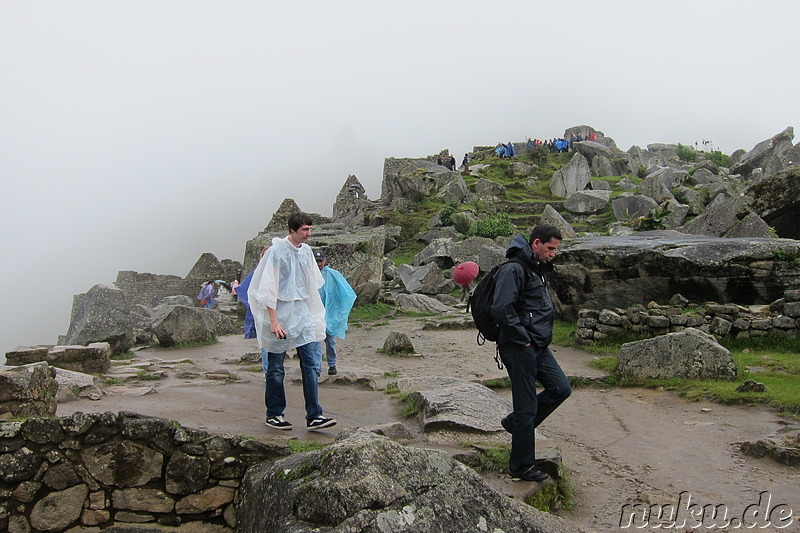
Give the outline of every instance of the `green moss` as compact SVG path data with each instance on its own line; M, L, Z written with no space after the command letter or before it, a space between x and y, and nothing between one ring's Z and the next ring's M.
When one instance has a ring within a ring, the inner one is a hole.
M563 509L572 509L574 506L574 491L568 470L562 466L559 471L559 477L555 479L555 483L546 485L539 491L531 495L526 499L526 503L539 510L545 512L551 512Z

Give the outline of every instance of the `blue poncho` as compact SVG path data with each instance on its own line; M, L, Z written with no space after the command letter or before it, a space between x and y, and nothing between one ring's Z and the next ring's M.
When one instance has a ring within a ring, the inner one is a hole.
M244 339L258 338L257 337L254 318L249 305L247 293L253 275L252 271L239 285L237 288L237 295L238 299L244 306L246 310L244 320Z
M325 307L326 332L328 336L344 339L348 326L348 316L357 297L354 291L341 273L326 266L320 271L325 283L319 290L322 301Z

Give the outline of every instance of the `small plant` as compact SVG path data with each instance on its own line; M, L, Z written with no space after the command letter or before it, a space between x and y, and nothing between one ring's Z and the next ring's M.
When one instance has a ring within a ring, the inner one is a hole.
M129 360L134 358L134 354L133 353L129 351L124 351L126 352L116 353L111 355L110 358L113 360L122 361Z
M657 207L650 210L646 216L639 217L633 221L634 228L639 231L647 231L661 229L665 229L665 218L671 214L671 209Z
M120 379L116 378L106 378L101 381L103 386L112 386L121 384L122 382Z
M396 382L389 382L384 390L385 393L391 395L395 395L400 394L401 390Z
M676 153L678 157L681 161L691 162L695 162L697 159L697 152L693 149L691 147L685 146L679 143L677 146Z
M712 162L718 166L728 168L731 166L731 158L719 150L715 150L708 154L707 158Z
M503 212L496 215L480 219L473 222L470 227L468 234L471 236L478 236L491 238L495 238L499 236L511 236L516 230L508 213Z
M400 376L399 372L395 371L386 371L388 372L384 372L383 377L388 378L395 378Z
M404 407L400 413L401 418L412 418L417 416L422 412L423 404L422 395L418 394L407 394L402 400Z
M645 166L639 165L637 169L636 177L642 179L643 179L647 176L648 172L648 170Z
M559 470L559 474L555 480L554 484L543 487L542 490L530 495L526 500L527 504L543 512L550 512L562 509L571 509L574 505L574 492L568 470L562 466Z
M439 213L439 217L442 225L447 226L453 225L452 224L450 217L458 210L459 204L458 202L448 202L442 209Z
M357 243L356 242L355 249L357 251L366 254L370 254L372 250L371 249L368 242L362 241Z

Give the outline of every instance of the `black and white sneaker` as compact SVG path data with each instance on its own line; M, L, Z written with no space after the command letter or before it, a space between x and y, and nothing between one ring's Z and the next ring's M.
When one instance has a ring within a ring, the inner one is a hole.
M265 424L269 427L276 429L283 430L292 430L292 424L285 420L282 415L271 417L266 419Z
M333 426L337 423L335 419L320 416L313 419L307 420L307 429L311 430L315 430L329 427Z

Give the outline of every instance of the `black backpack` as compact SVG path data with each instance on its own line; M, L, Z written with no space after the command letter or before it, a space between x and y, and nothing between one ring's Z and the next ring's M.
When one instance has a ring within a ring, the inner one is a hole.
M471 313L478 331L476 341L478 345L483 345L487 341L496 342L499 337L499 327L491 312L496 283L497 274L500 268L509 263L514 262L521 264L525 275L523 285L518 297L521 302L524 296L524 289L530 276L529 267L517 258L513 258L492 268L488 274L478 283L468 301L466 311ZM499 347L495 356L499 370L503 368L499 355Z

